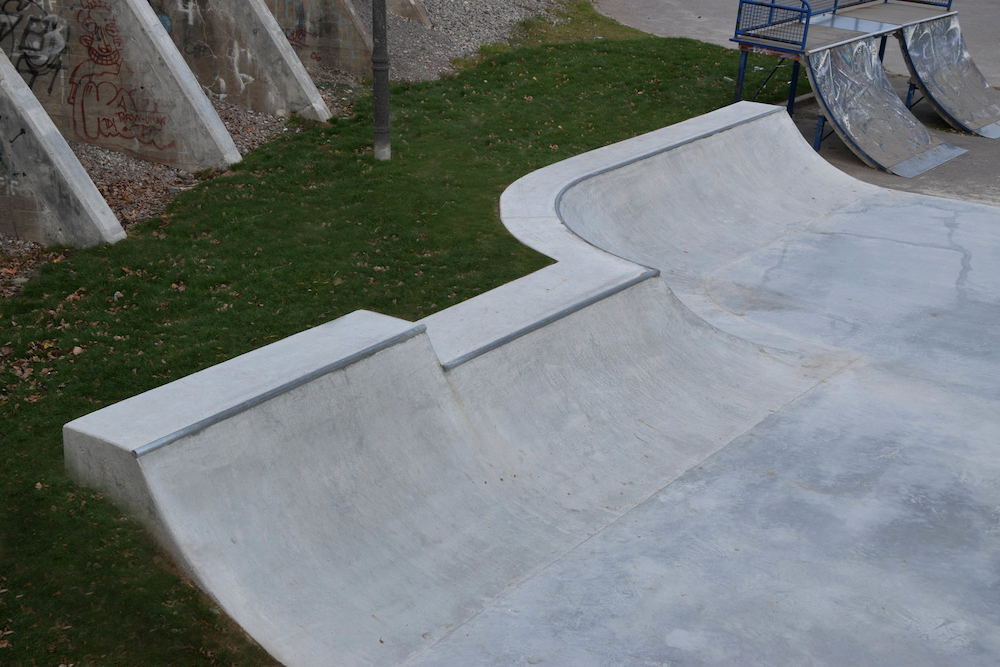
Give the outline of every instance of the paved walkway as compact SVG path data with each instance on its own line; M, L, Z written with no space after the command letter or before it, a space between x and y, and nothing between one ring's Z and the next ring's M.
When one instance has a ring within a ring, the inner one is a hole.
M967 149L968 153L915 178L907 179L868 168L834 135L824 142L821 153L829 162L852 176L883 187L967 200L1000 206L1000 181L997 177L997 167L1000 163L1000 141L957 133L941 121L927 102L914 106L913 113L926 125L954 145ZM737 0L702 0L696 4L676 0L592 0L598 11L620 22L659 36L686 37L734 48L729 40L733 35L738 5ZM992 85L1000 88L1000 19L995 0L954 0L953 9L957 10L967 45L981 71ZM899 51L890 44L886 59L886 67L895 88L904 95L907 84L906 68ZM811 142L815 131L817 108L816 104L802 104L797 111L795 119L804 136Z

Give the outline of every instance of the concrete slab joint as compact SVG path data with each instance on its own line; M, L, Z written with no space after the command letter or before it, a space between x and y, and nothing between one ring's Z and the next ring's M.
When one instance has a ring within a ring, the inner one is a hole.
M237 148L146 0L82 0L74 3L5 3L1 9L0 46L66 138L126 152L141 158L193 171L209 168L224 168L240 160Z

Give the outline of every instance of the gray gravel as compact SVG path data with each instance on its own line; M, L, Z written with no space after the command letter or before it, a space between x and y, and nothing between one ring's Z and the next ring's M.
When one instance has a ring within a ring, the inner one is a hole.
M483 44L504 42L518 23L526 18L543 13L555 5L557 0L518 0L514 2L499 0L424 0L423 4L433 25L430 30L416 22L404 19L390 13L387 18L390 65L390 78L394 80L414 81L432 79L451 69L450 61L456 58L470 56ZM365 25L371 26L371 3L367 0L352 0Z

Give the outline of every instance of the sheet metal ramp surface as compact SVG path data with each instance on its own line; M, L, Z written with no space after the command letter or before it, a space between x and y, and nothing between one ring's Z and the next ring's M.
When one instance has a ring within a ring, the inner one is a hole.
M1000 138L1000 92L990 86L971 57L964 41L957 16L948 15L940 19L906 26L900 30L899 39L904 60L911 75L910 94L911 99L914 88L918 88L943 119L956 129L993 139Z
M779 8L773 0L769 5L757 0L742 0L734 40L740 44L741 57L735 98L741 99L749 51L795 60L788 100L788 113L793 113L800 63L807 63L809 79L822 111L817 128L815 146L818 151L827 118L847 146L867 165L905 177L913 177L965 152L933 136L909 111L909 98L904 105L889 85L881 65L889 34L898 34L905 55L904 31L921 43L913 60L926 74L913 79L927 81L927 99L942 98L935 108L953 107L957 116L991 132L1000 116L1000 104L984 103L984 95L962 95L962 88L984 82L964 47L950 3L877 2L851 3L849 7L837 2L802 3L804 9ZM923 28L938 23L954 26L954 30ZM748 22L745 16L747 6L757 9ZM958 128L967 129L970 123L961 124L948 120ZM767 7L766 19L760 11Z

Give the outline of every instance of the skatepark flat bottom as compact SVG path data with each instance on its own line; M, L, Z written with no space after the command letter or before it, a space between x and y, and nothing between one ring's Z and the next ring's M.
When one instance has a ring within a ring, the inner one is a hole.
M813 152L782 108L744 103L552 165L514 183L501 197L501 220L519 239L558 260L547 268L414 323L357 312L74 421L65 427L66 462L75 476L106 490L145 521L195 580L277 659L287 665L635 665L844 664L993 666L1000 651L1000 609L995 602L1000 562L1000 308L1000 212L998 208L884 189L850 178Z

